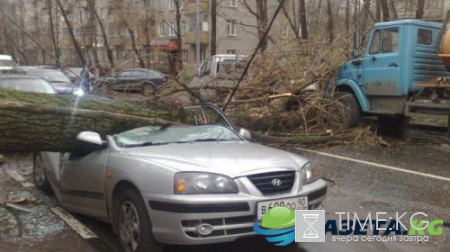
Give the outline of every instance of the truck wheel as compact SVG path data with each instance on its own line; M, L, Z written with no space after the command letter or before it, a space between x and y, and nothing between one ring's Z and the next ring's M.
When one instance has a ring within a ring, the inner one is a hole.
M156 241L153 235L150 219L144 202L139 192L135 189L128 189L120 195L114 209L114 215L116 219L117 228L119 241L123 252L142 252L146 251L159 252L163 252L163 245Z
M43 191L49 192L51 188L48 180L47 177L44 165L41 154L40 153L36 153L34 154L33 165L33 174L34 182L37 187Z
M346 92L338 92L335 96L335 100L338 102L342 104L342 106L345 110L341 115L345 118L340 118L342 123L345 128L349 128L356 127L360 121L361 113L358 100L357 99L352 93Z

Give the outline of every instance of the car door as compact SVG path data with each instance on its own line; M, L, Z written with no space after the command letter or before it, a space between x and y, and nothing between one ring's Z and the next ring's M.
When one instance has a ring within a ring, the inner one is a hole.
M80 213L99 218L107 218L107 211L105 193L105 166L109 153L108 149L104 149L88 153L85 151L81 152L69 153L64 154L61 159L61 175L60 182L61 204L69 210Z
M392 27L394 28L379 29L374 32L371 40L371 44L368 51L364 59L363 65L364 69L363 73L363 84L365 92L369 96L397 96L400 92L399 88L400 76L400 56L399 49L401 36L399 36L400 32L400 27Z
M125 90L129 83L132 79L132 71L126 70L121 72L116 75L116 80L114 84L114 89L117 90Z

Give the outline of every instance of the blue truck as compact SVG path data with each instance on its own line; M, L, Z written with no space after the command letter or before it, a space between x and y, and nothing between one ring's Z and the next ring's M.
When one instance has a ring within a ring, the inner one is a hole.
M335 98L345 106L345 115L343 120L346 126L351 127L357 124L361 116L368 115L377 115L380 122L388 122L393 127L403 124L411 116L447 116L450 112L450 85L447 81L450 76L449 70L446 65L450 66L448 54L442 53L447 42L450 49L450 33L446 32L448 17L444 23L429 22L411 19L379 23L375 24L367 41L367 46L363 56L359 56L359 37L356 33L354 40L353 59L340 66L337 72L337 78L330 82L327 88L328 95L333 93Z

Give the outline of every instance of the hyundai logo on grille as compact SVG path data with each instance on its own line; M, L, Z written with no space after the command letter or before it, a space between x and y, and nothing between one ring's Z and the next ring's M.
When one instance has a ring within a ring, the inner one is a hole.
M279 179L273 179L271 182L271 183L274 187L278 187L282 185L284 183Z

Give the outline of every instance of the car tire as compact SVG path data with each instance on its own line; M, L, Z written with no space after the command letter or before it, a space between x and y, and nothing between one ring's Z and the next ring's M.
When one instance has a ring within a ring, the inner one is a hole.
M142 252L146 251L159 252L163 252L163 245L156 241L153 235L151 222L147 210L146 206L139 192L135 189L128 189L120 194L114 205L114 212L116 228L119 241L122 251L127 252Z
M156 90L155 85L152 83L144 83L143 85L143 89L142 93L145 95L151 95L155 94Z
M342 108L346 110L342 113L343 118L340 118L341 120L342 125L346 128L352 128L357 126L360 120L361 116L361 111L359 105L359 103L355 95L351 93L347 92L338 92L335 96L335 100L341 104L342 104Z
M33 163L33 177L35 185L41 190L49 192L51 189L51 187L48 180L47 175L43 161L42 156L39 152L34 154Z

